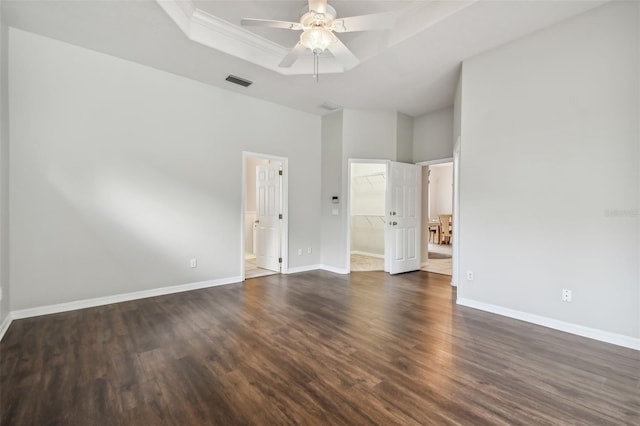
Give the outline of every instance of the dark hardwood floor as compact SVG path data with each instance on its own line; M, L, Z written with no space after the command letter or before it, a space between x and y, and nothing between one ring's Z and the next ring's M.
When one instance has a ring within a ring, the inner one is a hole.
M377 272L343 276L317 271L286 276L269 276L237 284L34 318L14 321L0 344L0 417L2 425L221 425L254 424L434 425L455 424L563 425L640 424L640 352L610 345L455 305L449 277L421 271L393 277Z

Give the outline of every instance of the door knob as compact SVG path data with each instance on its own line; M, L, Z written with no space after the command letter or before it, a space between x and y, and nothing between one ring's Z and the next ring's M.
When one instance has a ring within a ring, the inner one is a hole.
M390 223L394 226L398 225L397 224L397 223L398 222L394 221Z

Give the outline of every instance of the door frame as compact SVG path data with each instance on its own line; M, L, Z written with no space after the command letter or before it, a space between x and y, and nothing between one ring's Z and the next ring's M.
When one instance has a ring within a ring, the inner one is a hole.
M245 282L245 233L246 179L246 159L251 157L281 162L283 171L281 183L281 209L283 216L281 226L280 249L282 260L280 273L284 274L288 273L288 230L289 226L288 215L288 158L269 154L242 151L242 173L241 180L240 243L240 258L241 280Z
M453 163L453 194L452 207L453 237L451 242L452 246L452 272L451 285L457 288L459 273L458 269L459 261L459 151L460 139L458 136L456 146L454 150L454 156L445 158L420 162L415 164L422 166L427 166L446 163ZM420 224L423 226L426 224Z
M351 272L351 210L350 206L351 200L351 174L352 164L385 164L385 204L386 200L389 168L389 160L363 159L348 159L347 174L347 190L345 196L345 204L346 218L345 222L346 232L346 272L347 274ZM388 272L388 266L387 261L388 255L387 251L386 230L386 213L385 216L385 233L384 268L385 272Z

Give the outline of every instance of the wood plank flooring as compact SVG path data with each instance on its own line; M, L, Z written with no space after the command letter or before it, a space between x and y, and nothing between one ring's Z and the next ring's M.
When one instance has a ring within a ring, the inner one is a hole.
M299 274L269 276L231 285L15 321L0 344L0 425L243 425L247 424L358 425L485 425L640 425L640 352L634 351L455 305L449 277L421 271L392 277L379 272L364 272L343 276L317 271Z

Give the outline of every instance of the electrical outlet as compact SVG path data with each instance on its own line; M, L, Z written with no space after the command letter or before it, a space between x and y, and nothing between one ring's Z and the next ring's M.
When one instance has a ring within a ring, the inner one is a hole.
M198 259L194 258L190 260L190 267L192 268L196 268L197 266L197 260Z
M309 247L307 249L307 254L312 254L312 249L313 248Z
M298 250L298 254L300 257L303 253L302 249L300 247Z
M562 289L562 301L568 302L572 302L572 291L568 289Z
M469 281L473 281L474 279L474 272L472 271L467 271L467 280Z

